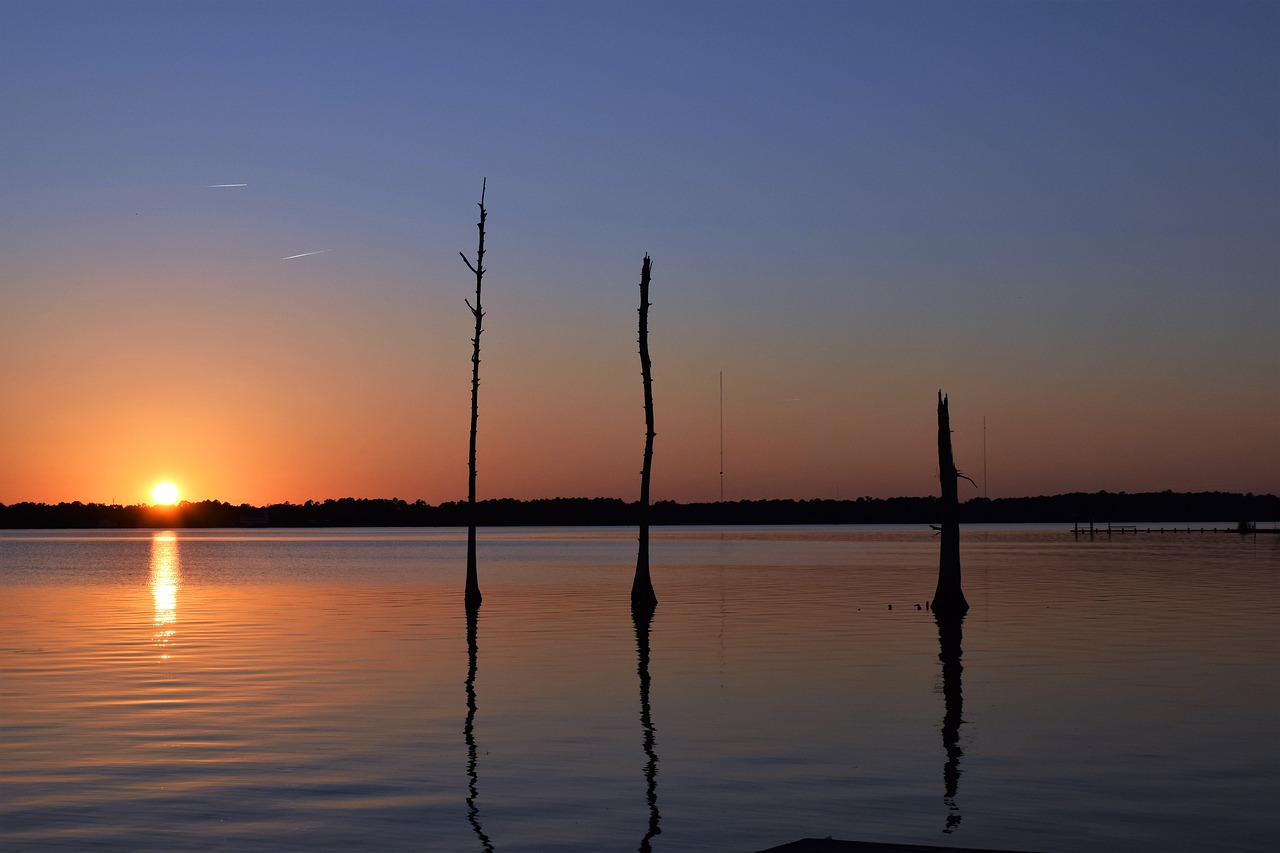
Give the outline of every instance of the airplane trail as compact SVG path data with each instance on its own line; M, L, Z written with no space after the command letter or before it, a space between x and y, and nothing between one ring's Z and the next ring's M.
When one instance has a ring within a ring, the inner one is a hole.
M317 250L319 251L306 252L282 258L282 260L289 260L303 257L325 253L328 250Z
M206 188L219 188L242 187L246 187L248 183L227 183L221 184L206 185Z

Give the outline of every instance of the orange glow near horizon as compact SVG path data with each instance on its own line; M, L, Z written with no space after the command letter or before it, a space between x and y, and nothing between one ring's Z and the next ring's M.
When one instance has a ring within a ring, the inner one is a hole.
M685 502L719 499L721 461L718 367L724 370L723 466L725 499L889 497L936 494L936 393L940 386L950 395L956 462L995 498L1084 491L1274 491L1276 402L1262 374L1227 383L1166 372L1142 385L1094 382L1105 367L1082 360L1049 384L1030 366L993 366L979 377L970 369L936 367L932 357L897 362L885 355L828 357L752 328L752 345L702 351L674 309L664 306L653 342L657 425L652 498ZM453 342L454 321L443 308L430 312L418 350L403 342L420 339L397 325L413 312L403 306L376 331L385 348L367 348L323 311L295 329L266 297L254 306L276 335L229 339L240 318L194 311L146 319L179 331L196 353L237 350L237 359L192 358L181 382L156 395L149 387L109 381L146 354L116 340L147 340L145 324L123 313L106 326L67 316L64 349L0 380L7 406L0 424L0 502L149 503L163 512L169 504L149 491L161 479L177 478L181 499L256 505L347 497L421 499L433 504L466 498L470 341ZM634 343L632 294L629 283L608 323L579 345L535 328L547 309L521 303L494 320L485 344L478 443L478 498L637 497L644 425ZM55 330L37 325L4 341L19 351L36 351ZM212 278L194 282L212 293L226 285ZM95 365L101 379L93 382L77 365ZM212 317L207 327L190 326L192 316ZM1232 441L1220 440L1228 423Z

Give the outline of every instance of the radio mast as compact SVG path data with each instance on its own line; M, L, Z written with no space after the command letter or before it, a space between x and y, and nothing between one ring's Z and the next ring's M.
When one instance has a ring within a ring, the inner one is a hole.
M719 430L720 452L720 502L724 502L724 429L723 406L723 371L719 372Z
M983 494L984 500L988 499L987 480L987 451L986 428L986 418L984 414L983 419Z

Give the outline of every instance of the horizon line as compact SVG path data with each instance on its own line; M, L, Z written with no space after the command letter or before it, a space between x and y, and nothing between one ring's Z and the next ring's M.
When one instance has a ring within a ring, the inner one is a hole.
M257 504L246 502L235 503L212 498L193 500L183 499L174 504L123 503L73 500L53 502L22 500L11 503L0 502L0 508L27 505L55 507L73 505L119 508L141 507L163 509L172 509L209 503L235 507L268 508L274 506L305 507L308 503L322 505L329 502L362 502L402 503L407 506L439 507L451 504L466 504L466 497L431 503L421 498L410 500L397 497L364 497L344 496L339 498L311 499L298 503L287 500ZM1213 490L1175 491L1170 489L1138 491L1114 491L1100 489L1095 491L1078 490L1048 494L1010 496L991 498L979 495L963 500L962 504L977 502L994 503L999 501L1047 499L1074 496L1186 496L1219 495L1277 499L1277 493L1258 493L1250 491ZM939 499L937 494L897 495L888 497L860 496L853 498L838 497L717 499L684 501L672 499L653 500L652 504L671 504L683 506L781 502L804 503L851 503L882 501ZM479 499L477 503L503 502L530 503L557 501L616 501L625 504L638 503L638 499L630 499L613 496L589 496L578 495L532 498L499 497Z

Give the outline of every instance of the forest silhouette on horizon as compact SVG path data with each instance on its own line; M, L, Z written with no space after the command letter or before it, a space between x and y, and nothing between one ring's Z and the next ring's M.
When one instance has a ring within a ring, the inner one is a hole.
M469 512L466 500L433 505L420 500L345 497L297 504L286 502L259 506L208 500L160 506L67 502L53 504L22 502L0 506L0 529L288 527L468 527ZM1280 495L1224 492L1152 492L1134 493L1099 491L1028 497L972 498L959 504L959 523L1098 523L1142 521L1235 523L1242 521L1280 521ZM659 500L649 506L650 523L659 526L679 525L936 524L942 515L939 496L884 498L830 499L773 499L682 503ZM477 501L475 521L481 526L635 526L639 505L619 498L559 497L527 500L505 498Z

